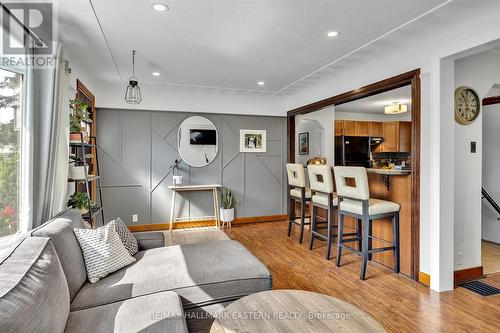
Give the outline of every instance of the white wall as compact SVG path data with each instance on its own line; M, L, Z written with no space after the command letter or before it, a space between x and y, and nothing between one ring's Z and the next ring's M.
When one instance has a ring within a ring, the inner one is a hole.
M353 55L336 63L321 73L317 73L309 77L302 87L298 86L286 98L286 108L291 109L354 89L417 68L421 68L422 109L421 126L421 182L420 271L431 275L431 288L441 291L453 288L453 226L454 204L454 146L453 90L455 83L452 75L450 81L448 76L454 69L440 59L500 38L500 22L497 17L500 10L500 0L483 0L477 1L455 0L435 12L418 20L357 52ZM460 202L464 207L467 202Z
M455 183L454 194L455 206L454 210L455 222L454 240L455 244L455 270L479 266L481 265L481 222L482 150L483 146L482 142L483 112L480 112L478 118L471 124L466 126L455 123L454 135L455 157ZM481 100L485 97L495 83L500 82L500 51L493 50L460 59L455 62L455 88L462 86L469 86L476 90ZM470 141L477 141L477 153L470 153ZM500 187L498 184L490 184L486 187Z
M500 104L496 104L487 106L483 108L483 145L482 183L484 188L497 203L500 203L500 133L499 129L500 119ZM482 200L481 238L485 240L491 241L496 243L500 243L500 221L498 221L499 215L486 200Z
M322 135L321 142L318 142L319 136L310 134L310 141L311 147L320 147L323 151L323 155L327 160L327 164L334 165L334 135L333 131L334 117L334 107L330 107L318 111L303 115L296 116L295 160L299 163L306 164L308 159L317 156L314 151L310 149L310 155L298 155L298 134L301 132L306 132L310 129L313 133ZM317 126L319 125L324 129L322 130Z

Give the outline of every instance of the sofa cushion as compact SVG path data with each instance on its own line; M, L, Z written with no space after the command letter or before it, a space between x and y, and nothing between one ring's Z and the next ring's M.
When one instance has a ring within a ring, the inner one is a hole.
M68 317L70 301L67 283L58 257L54 247L49 238L38 238L28 237L23 240L12 253L0 265L0 332L63 332Z
M135 232L133 234L136 239L138 243L138 249L141 250L146 250L165 246L165 238L163 232Z
M88 277L90 282L94 283L106 276L136 261L130 254L123 244L116 230L115 221L111 221L107 225L94 229L73 229L82 250Z
M119 216L118 218L114 219L116 231L118 234L123 244L127 250L132 256L136 254L138 251L138 244L136 239L132 233L129 230L125 224L121 219Z
M75 210L67 210L58 217L51 220L36 229L32 231L32 235L38 237L47 237L51 238L62 265L66 278L69 289L70 299L73 299L77 292L83 285L87 279L87 274L80 246L73 232L73 228L84 228L83 220L79 211Z
M219 303L224 301L237 299L248 294L271 289L271 278L270 273L265 266L238 242L230 240L203 243L163 247L140 252L134 257L138 260L133 264L114 273L93 284L88 283L83 286L71 304L72 310L95 306L161 291L175 291L182 297L185 309L205 304Z
M65 332L91 333L100 332L118 332L122 333L135 332L148 333L159 332L157 333L170 332L174 333L187 332L187 327L181 302L179 296L174 292L162 292L113 303L97 307L76 311L70 313Z

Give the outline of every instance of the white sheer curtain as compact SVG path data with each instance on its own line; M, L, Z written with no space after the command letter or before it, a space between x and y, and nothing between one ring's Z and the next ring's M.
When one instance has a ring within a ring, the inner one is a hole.
M34 110L33 133L33 180L32 187L33 191L32 218L32 227L38 226L65 208L69 156L68 137L69 129L68 118L69 98L69 78L64 61L60 43L57 47L55 66L50 69L35 69L33 75L33 92Z

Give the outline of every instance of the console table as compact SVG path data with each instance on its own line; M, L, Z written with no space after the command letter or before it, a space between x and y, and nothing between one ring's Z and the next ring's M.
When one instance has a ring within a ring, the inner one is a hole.
M301 332L314 333L347 332L362 333L367 332L380 333L385 332L384 328L365 312L353 305L333 297L317 293L297 290L273 290L253 294L242 298L232 303L216 315L210 333L252 332Z
M208 185L194 185L172 186L167 187L172 190L171 209L170 222L170 226L169 228L171 232L175 221L180 219L175 217L175 206L176 196L177 192L202 191L212 191L213 202L214 212L214 216L203 217L206 219L215 219L215 226L218 227L220 223L219 215L218 202L218 189L223 186L219 184L212 184Z

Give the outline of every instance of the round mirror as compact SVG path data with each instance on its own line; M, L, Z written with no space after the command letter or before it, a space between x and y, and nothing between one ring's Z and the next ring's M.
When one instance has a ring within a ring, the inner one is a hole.
M218 150L218 134L215 125L207 118L200 116L193 116L184 120L181 124L178 130L178 150L181 157L188 165L195 167L202 167L211 163L216 157Z

